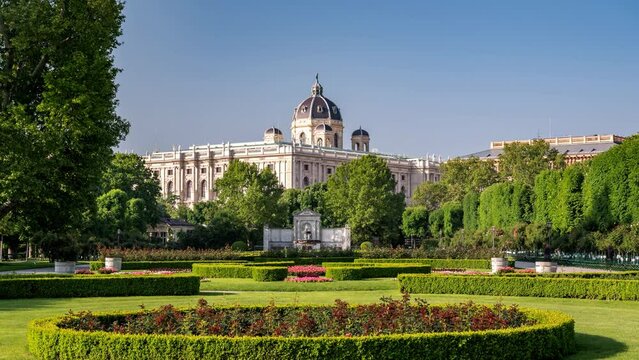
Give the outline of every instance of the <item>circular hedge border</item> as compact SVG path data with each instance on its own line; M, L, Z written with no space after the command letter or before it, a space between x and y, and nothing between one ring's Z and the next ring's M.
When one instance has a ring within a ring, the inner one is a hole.
M166 359L263 359L267 357L278 359L396 359L418 358L439 359L558 359L575 351L573 318L560 312L525 309L527 315L539 322L535 325L509 329L467 332L405 334L346 337L248 337L117 334L99 331L89 332L58 328L57 324L62 317L35 320L30 323L28 329L29 350L38 359ZM104 317L121 316L123 313L98 315Z

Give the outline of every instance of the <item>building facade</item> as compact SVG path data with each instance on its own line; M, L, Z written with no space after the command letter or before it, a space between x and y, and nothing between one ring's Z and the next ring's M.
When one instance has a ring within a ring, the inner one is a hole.
M565 163L569 165L585 161L590 159L614 146L623 143L624 137L610 134L608 135L574 136L558 137L542 138L551 148L556 149L559 153L564 155ZM483 160L499 160L499 156L503 153L506 144L515 143L527 143L529 144L538 139L530 139L526 140L492 141L489 149L468 155L462 158L476 157Z
M182 203L191 205L200 201L207 201L215 199L213 188L215 181L223 176L230 162L235 159L254 164L260 169L269 168L277 176L283 188L303 188L318 182L324 182L335 170L337 166L370 153L370 134L360 127L352 133L348 142L350 149L344 149L344 124L340 108L334 103L323 95L323 88L316 79L311 89L311 95L295 107L291 124L291 138L287 142L281 129L273 127L266 129L262 141L254 142L192 146L186 149L180 147L164 152L154 152L144 157L145 163L159 179L164 196L177 195ZM441 160L432 156L424 158L408 158L403 156L374 153L385 160L395 179L397 192L403 192L409 199L417 186L425 181L439 181Z

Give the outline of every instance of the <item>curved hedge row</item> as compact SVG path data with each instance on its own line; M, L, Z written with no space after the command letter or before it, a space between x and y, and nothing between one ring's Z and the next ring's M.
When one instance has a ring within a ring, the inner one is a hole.
M163 275L141 275L136 276L120 275L79 275L75 276L49 277L36 278L32 277L24 278L15 277L6 279L0 277L0 299L29 298L81 297L133 296L187 295L195 295L199 293L200 281L199 277L190 275L175 275L171 276Z
M597 279L572 278L511 276L483 275L431 275L405 274L398 276L401 290L410 293L449 294L487 295L502 296L519 296L596 299L607 300L639 300L639 280Z
M263 263L259 265L237 264L217 264L197 263L193 265L192 270L193 274L201 277L212 278L252 278L257 281L279 281L283 280L287 277L288 271L287 266L271 266L267 263Z
M365 278L373 278L396 277L400 274L428 274L432 271L430 265L418 264L361 264L363 265L355 264L348 266L340 266L332 266L326 267L326 277L331 278L334 280L357 280Z
M479 269L491 269L491 263L489 259L443 259L409 258L403 259L385 258L387 259L379 258L358 258L353 261L357 264L358 263L416 263L429 265L433 268L456 268Z
M558 359L575 351L574 322L568 315L550 311L526 310L527 315L537 320L538 324L519 328L483 331L344 337L239 337L168 335L125 335L102 332L89 332L58 328L56 324L61 318L54 318L32 321L28 328L28 343L30 352L38 359L129 359L133 360L180 359L261 359L265 358L282 359L388 359L411 358L446 359L456 358L463 359Z

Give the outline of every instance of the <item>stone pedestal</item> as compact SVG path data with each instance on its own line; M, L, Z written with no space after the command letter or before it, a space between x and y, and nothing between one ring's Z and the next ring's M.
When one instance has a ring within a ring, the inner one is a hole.
M505 258L491 258L491 273L495 273L500 269L506 267L508 267L508 260Z
M535 263L535 267L536 273L553 273L557 272L557 264L556 262L548 261L536 261Z
M106 257L105 260L105 268L111 268L115 270L116 271L121 271L122 267L122 258L114 258Z
M75 273L75 261L55 261L54 265L55 273L67 274L71 274Z

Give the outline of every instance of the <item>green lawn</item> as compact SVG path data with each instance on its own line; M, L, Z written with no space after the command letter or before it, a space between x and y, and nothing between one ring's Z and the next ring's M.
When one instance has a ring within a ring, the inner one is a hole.
M26 343L26 325L32 319L67 313L68 309L102 311L135 309L143 303L147 308L169 303L180 306L194 305L199 298L204 298L211 303L222 304L265 304L273 301L280 304L289 303L311 303L324 304L331 303L338 298L353 303L367 303L374 302L385 296L401 296L397 289L364 291L365 286L376 287L395 286L393 280L381 279L364 281L360 284L352 283L359 291L339 291L335 288L323 290L296 292L268 291L263 290L250 292L246 290L236 293L206 293L200 296L166 297L77 298L73 299L25 299L0 301L0 359L32 359L27 350ZM639 302L608 301L518 297L504 297L457 295L420 295L415 297L425 298L432 303L460 302L470 300L483 303L516 303L523 307L531 307L563 311L573 316L576 321L577 340L579 352L570 359L639 359L639 338L635 333L639 328ZM203 289L217 287L232 290L247 289L251 287L247 280L223 280L203 284ZM345 282L329 284L305 284L318 285L346 286ZM232 284L234 288L225 287ZM259 284L263 286L277 286Z
M284 282L280 281L276 282L258 282L251 279L232 279L225 278L221 279L209 279L201 283L201 291L255 291L298 292L321 291L344 291L348 290L353 291L392 290L398 289L398 282L396 278L374 279L368 279L356 281L337 281L322 283L304 283Z
M0 264L0 272L9 271L25 270L30 269L41 268L52 267L55 265L49 262L35 261L2 261Z

